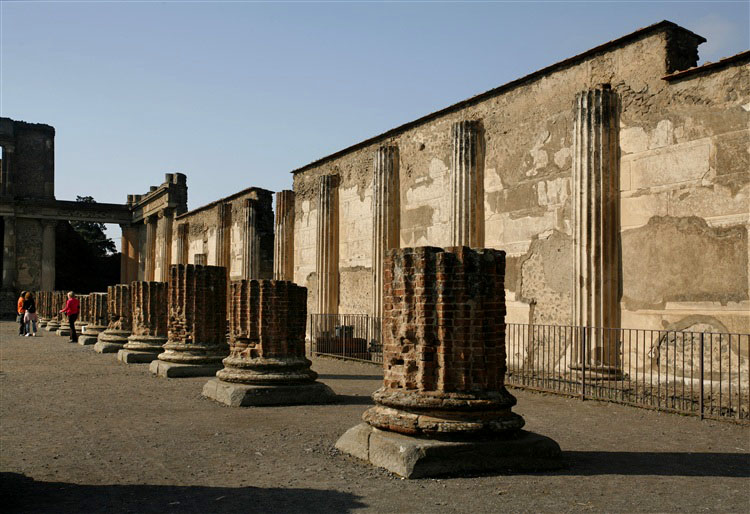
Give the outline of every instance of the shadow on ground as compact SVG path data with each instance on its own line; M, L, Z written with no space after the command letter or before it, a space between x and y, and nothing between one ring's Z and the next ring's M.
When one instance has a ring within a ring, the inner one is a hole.
M344 374L319 374L318 377L320 379L331 379L354 380L372 380L383 381L383 373L376 375L366 375Z
M628 452L564 451L563 457L567 465L566 469L558 472L552 472L543 474L588 476L599 475L680 476L703 477L750 477L750 455L737 453L693 453L651 452Z
M181 513L234 512L324 512L347 513L366 506L357 495L331 490L240 487L236 488L192 486L144 485L83 485L68 483L38 481L17 473L2 472L0 476L0 502L3 506L3 512L129 512L148 513L177 512Z

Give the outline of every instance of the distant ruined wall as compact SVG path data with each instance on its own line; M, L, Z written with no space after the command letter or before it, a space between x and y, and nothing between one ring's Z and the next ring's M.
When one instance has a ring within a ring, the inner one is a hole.
M393 131L294 172L295 207L294 280L309 289L308 309L315 314L318 184L320 175L338 175L338 224L339 312L369 313L373 284L364 277L372 273L373 156L380 145L398 146L400 177L400 247L451 245L451 174L453 154L452 126L462 120L478 120L481 125L481 170L483 191L484 246L507 251L507 322L568 324L573 322L574 254L575 238L573 163L575 144L576 94L608 83L617 99L615 136L619 179L620 240L616 240L619 271L622 327L668 328L691 315L710 311L728 330L750 332L748 288L748 254L750 85L747 58L704 71L673 73L695 65L700 37L669 24L647 29L545 72Z
M272 279L273 269L274 216L272 206L272 192L258 188L249 188L233 195L186 213L178 217L172 235L172 263L197 264L196 255L206 255L206 264L214 266L227 266L229 280L237 280L250 278L263 279ZM246 260L259 259L257 266L253 267ZM248 277L244 273L257 273L258 276ZM251 240L250 234L254 234L255 239ZM250 231L251 227L255 227L256 231ZM252 246L258 247L255 252ZM187 258L186 263L180 260Z

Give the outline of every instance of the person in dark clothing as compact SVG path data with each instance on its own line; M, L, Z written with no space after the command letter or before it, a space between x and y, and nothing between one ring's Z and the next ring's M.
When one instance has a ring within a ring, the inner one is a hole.
M24 299L23 309L25 310L24 319L26 326L26 337L35 337L37 332L37 316L34 296L31 292L27 292Z
M68 299L64 308L60 312L67 315L70 327L70 342L77 342L78 338L75 327L75 321L77 320L79 312L80 304L73 291L68 292Z

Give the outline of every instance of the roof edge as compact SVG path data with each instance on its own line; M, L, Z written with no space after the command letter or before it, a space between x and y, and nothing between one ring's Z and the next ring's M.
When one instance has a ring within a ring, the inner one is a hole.
M668 20L662 21L639 29L630 33L543 68L497 87L476 95L464 100L406 123L316 160L291 171L294 175L330 161L383 139L393 137L414 127L502 93L555 71L561 70L606 50L617 47L656 33L668 30L675 30L696 38L699 44L707 41L705 38Z
M257 191L267 193L272 197L273 191L258 187L251 186L242 190L225 197L220 198L209 203L198 207L192 210L187 211L175 217L175 220L179 220L187 216L210 208L220 203L221 203L233 200L243 195L253 191Z

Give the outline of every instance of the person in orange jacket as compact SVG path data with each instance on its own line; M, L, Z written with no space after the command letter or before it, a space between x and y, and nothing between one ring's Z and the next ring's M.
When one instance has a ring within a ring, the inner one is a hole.
M26 333L26 324L24 320L25 314L24 304L26 291L22 291L18 299L17 304L17 311L19 323L19 335L23 337Z

